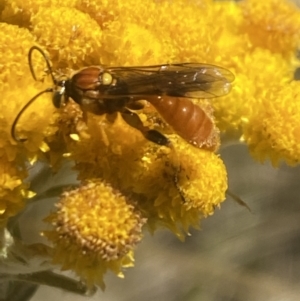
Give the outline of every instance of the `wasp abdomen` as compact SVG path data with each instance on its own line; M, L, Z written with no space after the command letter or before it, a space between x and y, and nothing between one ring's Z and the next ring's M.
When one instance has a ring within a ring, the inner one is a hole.
M194 104L192 101L186 98L172 97L165 96L161 98L154 98L149 101L156 109L166 122L172 127L174 131L184 139L190 143L199 147L209 144L212 136L215 130L215 126L213 121L206 111L199 106Z

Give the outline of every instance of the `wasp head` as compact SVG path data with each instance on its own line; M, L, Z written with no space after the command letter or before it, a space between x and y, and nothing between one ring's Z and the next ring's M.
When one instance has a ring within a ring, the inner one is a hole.
M65 75L64 75L57 79L55 80L54 85L53 91L52 100L53 105L57 108L59 108L66 104L68 97L66 90L69 80Z

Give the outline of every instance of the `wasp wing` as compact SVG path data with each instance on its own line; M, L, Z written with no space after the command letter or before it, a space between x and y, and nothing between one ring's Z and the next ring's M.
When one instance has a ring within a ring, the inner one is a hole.
M224 68L212 65L193 63L185 63L181 64L157 65L152 66L122 67L117 67L107 68L105 71L111 73L116 80L116 84L105 91L105 96L118 97L124 96L135 97L146 97L150 95L166 95L174 97L205 98L211 98L221 96L229 93L234 76L230 71Z

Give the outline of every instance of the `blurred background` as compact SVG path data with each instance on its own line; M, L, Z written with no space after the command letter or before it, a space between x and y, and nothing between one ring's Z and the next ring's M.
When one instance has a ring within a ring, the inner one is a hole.
M251 212L230 199L226 200L214 215L202 221L200 231L193 230L183 243L167 231L158 231L153 237L147 233L135 253L135 267L125 270L125 279L120 279L110 273L106 278L106 292L99 291L87 300L115 301L144 300L193 301L197 300L206 301L251 301L255 300L274 301L295 301L300 299L300 198L299 167L293 168L285 166L275 169L268 164L262 165L253 161L245 145L231 145L220 151L228 170L230 189L244 200L251 209ZM47 301L54 300L72 301L86 300L88 298L45 286L41 286L30 300L35 301ZM30 217L40 216L40 209L32 208ZM37 221L33 221L24 231L30 231ZM65 180L72 182L72 177ZM48 201L47 206L53 206Z

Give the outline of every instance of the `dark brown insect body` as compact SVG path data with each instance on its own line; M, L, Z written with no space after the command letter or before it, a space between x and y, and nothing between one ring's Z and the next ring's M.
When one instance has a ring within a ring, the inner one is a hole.
M162 145L166 145L170 142L164 135L157 131L145 127L134 110L140 108L138 100L146 100L151 103L162 117L174 130L179 136L196 146L201 147L212 133L214 125L210 115L200 107L192 102L191 98L210 98L225 95L230 91L231 83L235 78L230 71L217 66L194 63L173 64L137 67L114 67L90 66L75 73L69 78L56 79L53 75L50 64L43 51L39 48L34 46L29 50L29 62L32 74L36 81L36 77L33 70L31 60L32 51L37 50L44 56L55 86L41 92L31 99L18 115L12 127L12 137L18 141L25 141L15 137L15 129L17 121L26 108L40 95L47 92L53 92L53 103L57 108L67 103L70 97L80 105L83 111L88 111L98 115L119 112L127 123L138 130L149 140Z

